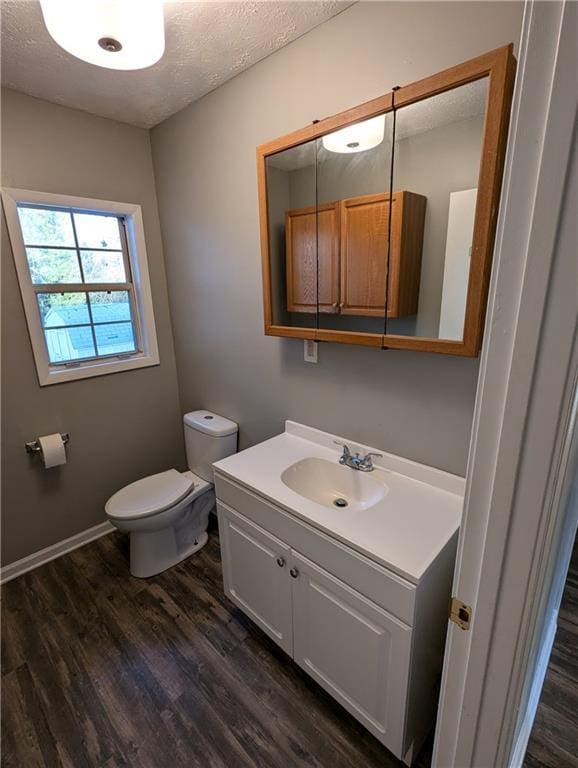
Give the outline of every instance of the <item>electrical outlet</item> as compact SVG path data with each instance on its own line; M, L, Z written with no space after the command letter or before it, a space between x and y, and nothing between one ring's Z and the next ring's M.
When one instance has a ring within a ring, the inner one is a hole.
M318 363L318 342L311 340L304 340L304 361L312 363Z

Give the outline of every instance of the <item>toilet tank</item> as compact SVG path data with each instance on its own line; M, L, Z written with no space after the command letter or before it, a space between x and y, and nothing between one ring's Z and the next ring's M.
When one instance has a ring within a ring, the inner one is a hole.
M189 470L208 482L214 483L212 463L236 453L237 449L238 424L226 418L205 410L197 410L184 415L184 427L187 462Z

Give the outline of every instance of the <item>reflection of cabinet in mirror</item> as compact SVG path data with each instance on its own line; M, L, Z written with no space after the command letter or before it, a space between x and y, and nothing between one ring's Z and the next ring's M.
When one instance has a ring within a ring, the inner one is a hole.
M335 312L338 305L339 255L339 203L331 203L317 207L313 206L286 211L285 221L287 273L287 308L289 312L317 312L317 274L319 274L319 312Z
M353 197L324 205L286 211L287 297L288 312L315 312L317 308L317 275L319 282L319 312L359 316L384 316L390 203L389 193ZM391 207L391 254L389 262L388 301L388 317L398 317L415 313L417 309L421 263L426 197L406 191L394 192Z

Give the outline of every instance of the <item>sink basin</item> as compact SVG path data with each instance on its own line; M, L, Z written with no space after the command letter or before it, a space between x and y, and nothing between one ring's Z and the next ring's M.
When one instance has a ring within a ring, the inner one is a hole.
M367 473L319 458L305 458L289 466L281 475L282 482L293 491L310 500L328 507L358 511L369 509L381 500L388 492L388 486L379 479L382 473L378 470Z

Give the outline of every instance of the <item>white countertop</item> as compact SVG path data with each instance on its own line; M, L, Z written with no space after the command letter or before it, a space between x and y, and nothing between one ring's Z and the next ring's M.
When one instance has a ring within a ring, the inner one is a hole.
M418 583L434 559L456 532L461 520L465 482L463 478L389 454L375 460L376 469L369 475L386 484L389 490L385 497L369 509L358 511L330 507L311 501L292 490L280 479L287 467L305 458L314 457L337 462L342 449L332 444L334 439L343 439L353 451L378 450L288 420L285 433L215 463L215 472L252 490L293 515L346 544L413 583Z

